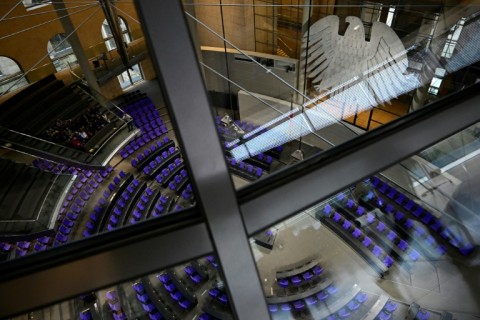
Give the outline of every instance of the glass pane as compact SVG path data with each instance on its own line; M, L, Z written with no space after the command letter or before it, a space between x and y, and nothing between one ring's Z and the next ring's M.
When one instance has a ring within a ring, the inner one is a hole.
M40 310L36 310L10 319L41 319L46 320L69 319L174 319L233 319L223 280L218 270L218 264L213 254L208 256L186 262L168 269L164 269L143 277L139 277L130 281L96 291L83 294L74 299L53 305Z
M478 19L478 8L466 6L431 7L427 2L416 3L415 8L407 5L389 6L375 2L363 1L327 6L321 1L312 1L310 6L303 1L255 1L238 7L231 0L208 5L197 1L184 3L191 30L200 48L199 62L203 68L206 86L212 98L218 129L232 173L247 184L286 166L345 142L365 132L395 120L440 98L474 83L478 77L471 67L478 63L480 49L476 40L480 26ZM434 70L445 70L440 77Z
M480 222L478 192L478 159L480 124L476 124L403 161L344 190L302 212L263 231L251 238L251 243L272 319L473 319L480 315L477 293L480 289L478 278L480 234Z
M0 203L4 209L1 246L3 261L42 251L103 232L181 211L195 205L191 181L161 96L156 82L142 82L111 103L108 109L100 106L88 108L75 119L56 119L45 132L45 138L82 151L96 139L95 133L116 122L128 126L126 140L116 142L109 164L102 169L87 169L81 166L51 161L11 151L3 154L6 159L0 173L5 189ZM127 77L127 82L141 80L141 69L136 65ZM26 227L19 221L20 217L24 220L34 219L35 223ZM12 212L13 216L6 216L6 212Z

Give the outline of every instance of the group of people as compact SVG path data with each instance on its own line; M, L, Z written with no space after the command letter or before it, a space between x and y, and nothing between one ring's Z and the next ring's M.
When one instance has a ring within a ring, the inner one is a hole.
M101 129L110 122L107 113L102 113L98 107L89 107L83 116L73 119L61 120L63 119L57 119L54 124L47 129L44 134L44 138L49 141L78 149L84 150L85 145L91 137L92 137Z

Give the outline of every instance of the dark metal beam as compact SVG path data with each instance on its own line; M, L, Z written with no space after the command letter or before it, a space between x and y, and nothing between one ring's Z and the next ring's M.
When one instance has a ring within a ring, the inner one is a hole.
M142 19L142 24L150 50L150 55L156 68L157 73L176 133L181 145L193 183L199 205L204 211L213 242L221 267L229 296L230 305L238 319L269 319L269 314L254 260L238 206L235 191L227 167L223 151L217 133L211 108L204 85L196 55L180 1L162 1L136 0L137 8Z
M476 84L468 89L455 93L427 107L367 133L300 163L274 175L265 180L242 189L239 194L239 198L247 232L251 235L300 211L368 176L395 164L408 157L480 120L480 84Z
M209 254L213 251L207 228L195 210L191 210L159 219L154 219L132 226L73 243L40 253L0 264L0 295L1 299L0 318L4 319L74 297L102 288L116 284L175 265L184 261Z

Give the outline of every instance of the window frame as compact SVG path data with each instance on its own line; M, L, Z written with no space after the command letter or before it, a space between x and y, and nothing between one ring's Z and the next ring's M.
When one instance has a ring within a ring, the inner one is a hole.
M124 281L204 255L214 251L219 255L224 279L229 290L234 290L233 303L240 306L250 292L258 293L258 272L250 273L253 260L250 249L243 247L239 250L232 244L236 238L242 240L275 223L299 212L322 199L431 145L463 129L480 120L479 93L480 83L439 100L426 107L281 171L218 200L205 186L209 184L232 189L228 170L210 171L205 169L198 160L195 164L191 159L207 159L221 164L226 160L217 152L221 144L210 134L216 131L213 115L205 110L209 103L180 1L163 1L135 0L146 38L167 104L175 131L179 133L181 147L185 146L186 162L193 175L193 180L199 205L180 214L151 220L70 244L49 251L0 264L0 295L3 299L0 318L8 317L64 300L86 292ZM201 106L196 112L201 112L204 133L188 137L193 129L187 125L193 115L183 106L186 93L194 94ZM180 61L188 67L195 66L189 75L188 85L192 86L192 90L178 90L186 85L183 78L176 76L169 70L167 61L176 68L172 61ZM257 303L241 310L234 307L236 319L253 319L250 314L265 315L265 304ZM179 47L185 51L167 50L182 56L174 60L164 60L167 49L160 52L161 44L174 34ZM240 222L245 226L232 234L218 220L220 212L225 215L223 219L237 227ZM138 264L136 259L144 258L143 251L162 252ZM154 19L146 13L160 11L172 19ZM190 145L205 137L212 138L204 147ZM108 273L109 261L115 261L120 268L114 273ZM235 287L239 278L246 278L253 281L244 281L240 293ZM231 273L236 270L246 268L238 278ZM170 244L181 238L181 247ZM72 269L76 279L88 279L88 281L72 280ZM207 158L204 152L215 151ZM53 283L63 283L58 287L52 288ZM170 24L169 28L161 29L165 24ZM233 256L244 258L227 260ZM358 158L371 160L359 162ZM383 157L371 157L380 153ZM177 28L183 32L173 32Z

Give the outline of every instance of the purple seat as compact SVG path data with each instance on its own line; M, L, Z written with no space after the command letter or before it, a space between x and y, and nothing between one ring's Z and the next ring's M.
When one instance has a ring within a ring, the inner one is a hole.
M171 283L173 282L168 282L163 284L165 289L169 292L171 293L172 292L176 291L177 288L176 288L175 284Z
M293 302L293 305L296 311L301 310L305 307L305 303L301 300L297 300Z
M228 300L228 297L226 293L223 293L219 295L218 298L219 301L225 304L227 304Z
M404 208L410 211L414 206L415 204L416 203L412 200L408 200L406 204L405 203Z
M332 210L332 208L330 204L326 204L323 210L323 211L326 215L330 215L330 214Z
M190 308L192 305L190 301L186 299L183 299L179 301L179 305L184 309L186 310Z
M361 229L355 228L354 227L354 231L352 233L353 237L358 239L362 234L363 233L359 230Z
M132 288L138 293L143 293L144 291L144 287L142 283L141 282L137 282L132 285Z
M402 212L398 211L397 211L395 215L395 220L398 222L402 221L404 217L404 214Z
M387 303L385 305L383 309L389 313L391 313L395 311L397 309L398 305L398 304L392 301L387 301Z
M362 242L363 245L368 248L372 243L373 242L369 237L365 236L364 240Z
M430 225L430 229L434 230L432 231L436 231L438 232L442 227L442 223L439 219L435 219L433 223Z
M379 257L381 255L382 251L382 250L379 246L375 245L372 250L372 253L377 257Z
M389 214L390 214L394 211L394 207L390 204L387 204L385 208L385 212Z
M290 304L286 303L285 303L281 305L281 310L284 311L290 311L291 309L291 308Z
M346 204L347 208L348 208L352 209L355 205L355 203L352 199L348 199Z
M350 316L350 312L345 308L341 308L337 313L339 317L344 318L348 318Z
M378 319L381 320L389 320L391 318L391 314L385 313L384 311L380 311L380 312L377 316Z
M149 296L147 295L149 294L143 293L137 293L137 295L136 295L138 300L143 303L147 303L147 305L150 300Z
M321 266L317 265L316 266L312 268L312 270L313 274L318 275L319 275L323 272L323 268Z
M400 205L402 205L406 198L407 197L403 194L401 193L400 192L395 200L396 203Z
M361 304L365 302L368 298L368 297L367 293L363 292L359 292L359 294L358 292L354 298L357 302Z
M415 320L425 320L429 319L430 315L430 312L429 312L425 310L419 310L416 315L415 318Z
M431 223L430 222L434 219L434 217L430 212L426 211L425 210L424 215L421 220L422 220L423 223L427 225Z
M347 304L347 308L351 311L353 311L357 310L360 306L360 304L353 299L354 300L350 300Z
M302 275L303 279L306 281L310 280L311 278L312 280L313 274L311 272L307 271L308 272L304 272Z
M189 275L191 275L195 273L196 272L194 267L190 265L187 265L184 269L185 272Z
M269 304L268 306L269 312L274 313L278 311L278 305L274 304Z
M202 276L201 276L197 273L193 273L195 274L190 275L191 280L196 283L198 284L202 282L203 280Z
M173 291L175 292L170 292L170 295L173 300L178 302L179 300L183 298L183 295L178 291Z
M411 229L414 225L414 223L412 219L407 219L404 224L405 227L409 229Z
M385 183L382 183L380 187L378 189L381 193L385 193L387 191L388 187L389 187L387 183L383 182Z
M285 288L289 286L289 282L288 278L280 278L282 279L278 279L277 281L280 287Z
M213 298L215 298L219 295L220 291L218 288L215 287L209 290L209 295Z
M351 226L351 222L347 220L344 220L343 225L342 224L343 229L348 231Z
M390 231L387 236L388 239L393 242L397 237L396 233L394 231Z
M291 279L291 281L293 285L297 285L301 284L302 281L299 276L293 276Z
M390 256L386 256L383 261L383 262L387 268L391 267L391 265L392 265L394 261Z
M375 220L375 216L373 214L369 213L367 215L367 222L370 224L374 222Z
M408 247L408 243L402 239L401 238L398 244L397 243L398 248L402 250L403 251L405 251Z
M321 301L325 301L329 296L329 294L325 291L327 290L323 290L319 292L316 295L317 298Z
M384 231L386 227L384 223L379 221L376 227L376 228L379 232L383 232Z
M338 221L339 223L341 219L341 215L337 212L335 212L333 216L333 220L338 223Z
M365 208L361 206L358 206L356 212L356 213L358 216L362 216L365 212Z
M318 302L317 301L317 300L315 296L310 296L306 298L305 297L305 301L307 305L312 305Z
M418 206L412 211L412 214L416 216L416 217L420 217L422 214L424 210L422 207Z
M327 291L329 295L333 295L337 292L337 288L334 285L330 285L326 288L326 292Z

